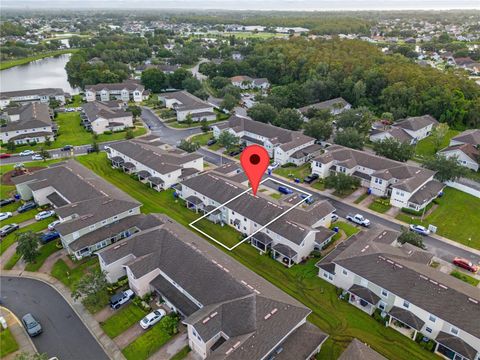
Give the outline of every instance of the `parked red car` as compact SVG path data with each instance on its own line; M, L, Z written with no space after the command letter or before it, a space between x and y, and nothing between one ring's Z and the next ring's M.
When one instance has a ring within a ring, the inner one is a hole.
M479 270L479 267L475 265L470 261L466 259L456 257L453 261L453 264L469 271L475 273Z
M11 154L5 153L1 153L0 155L0 159L7 158L11 157Z

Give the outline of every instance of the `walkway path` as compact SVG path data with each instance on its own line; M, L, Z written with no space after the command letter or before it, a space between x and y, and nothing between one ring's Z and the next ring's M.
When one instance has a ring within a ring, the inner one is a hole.
M12 335L15 339L20 349L2 358L2 360L13 360L17 354L24 352L33 354L37 352L35 346L26 332L19 319L8 309L0 306L0 316L3 316L5 319Z
M180 333L178 334L172 339L161 347L161 349L159 350L150 357L149 360L164 360L169 359L183 348L188 345L188 339L185 327L181 326L180 329Z
M114 341L120 349L122 349L132 342L146 330L142 329L138 323L136 323L133 325L114 339Z

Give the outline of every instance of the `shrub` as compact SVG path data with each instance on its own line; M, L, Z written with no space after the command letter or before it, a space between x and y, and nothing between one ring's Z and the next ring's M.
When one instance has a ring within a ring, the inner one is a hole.
M286 163L280 166L283 168L294 167L295 167L297 166L293 163L289 162L290 163Z

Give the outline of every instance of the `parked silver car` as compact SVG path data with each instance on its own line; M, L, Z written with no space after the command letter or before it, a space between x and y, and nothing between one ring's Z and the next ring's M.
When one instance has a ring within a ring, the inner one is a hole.
M35 319L31 313L28 313L22 317L22 322L26 330L30 337L33 337L38 335L42 333L43 330L39 322Z

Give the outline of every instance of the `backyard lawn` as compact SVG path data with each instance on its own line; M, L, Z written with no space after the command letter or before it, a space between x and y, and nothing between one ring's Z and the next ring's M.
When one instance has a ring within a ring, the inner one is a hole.
M417 217L401 213L396 218L409 223L419 224L425 226L431 224L437 226L437 233L442 236L476 249L480 249L480 238L478 235L480 232L480 199L455 189L446 187L442 197L437 199L439 204L437 208L422 221Z
M418 157L423 158L434 155L435 151L433 141L431 136L417 142L415 149L415 155ZM448 146L451 138L452 138L461 132L451 129L449 129L442 144L441 143L440 150Z
M11 353L18 350L20 348L19 347L15 339L8 328L4 330L0 330L0 358L2 358Z
M166 317L158 323L138 337L135 340L122 350L123 355L125 356L127 360L144 360L148 358L161 348L164 344L170 340L172 336L167 333L162 327L162 323Z
M330 335L322 347L320 358L325 359L336 359L354 337L369 344L374 349L390 359L436 359L435 355L425 350L409 339L391 328L386 328L365 313L343 301L339 300L335 287L319 278L315 263L319 259L312 259L301 265L296 265L288 269L278 262L264 255L259 255L255 249L247 244L242 244L228 254L284 291L297 299L313 310L309 318L311 322ZM165 213L185 227L198 215L175 202L170 193L166 192L159 193L151 189L126 175L111 168L107 162L105 154L91 154L76 159L116 186L125 191L144 204L142 211L146 213L154 212ZM151 334L162 339L166 333L155 335L155 327L143 335L122 351L128 359L143 359L149 353L141 343L148 343L146 336ZM223 227L208 222L208 233L212 234L219 228L223 229L225 237L229 237L230 241L236 241L238 234L235 230L227 226Z
M274 173L281 176L292 179L297 178L303 181L303 179L307 176L311 174L311 168L310 163L306 163L301 166L297 167L296 166L286 167L278 167L278 168L274 170Z
M115 314L110 317L106 320L100 324L105 333L112 339L119 335L125 331L133 325L139 322L147 313L147 312L142 309L138 306L130 302L129 304L116 311Z

